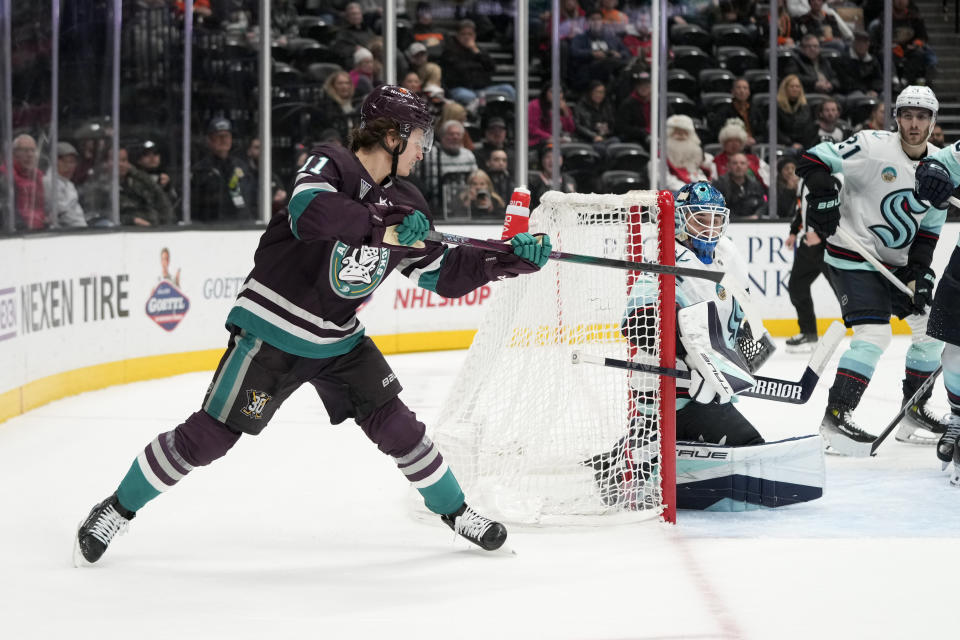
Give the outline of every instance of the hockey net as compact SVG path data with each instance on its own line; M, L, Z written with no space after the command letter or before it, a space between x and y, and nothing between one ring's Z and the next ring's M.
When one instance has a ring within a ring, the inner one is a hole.
M573 350L674 368L674 279L670 276L551 260L539 273L498 282L479 329L431 434L463 487L470 504L489 517L520 524L593 524L658 517L675 522L674 385L670 378L572 362ZM554 250L638 262L674 263L674 205L670 193L648 191L617 195L547 193L531 216L530 231L549 234ZM649 338L637 347L620 332L629 293L639 278L658 301Z

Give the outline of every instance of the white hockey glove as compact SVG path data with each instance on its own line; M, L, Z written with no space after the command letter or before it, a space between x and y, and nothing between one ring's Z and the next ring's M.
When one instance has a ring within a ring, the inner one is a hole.
M739 353L726 345L723 335L723 326L714 302L705 301L680 310L677 315L681 342L687 353L684 360L691 370L689 393L694 400L701 403L716 401L722 404L730 401L732 396L752 388L757 383L748 371L748 367Z

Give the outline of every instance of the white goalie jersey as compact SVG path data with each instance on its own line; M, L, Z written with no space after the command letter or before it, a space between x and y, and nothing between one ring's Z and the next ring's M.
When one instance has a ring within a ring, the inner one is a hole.
M946 217L946 210L933 208L928 202L918 200L914 193L916 161L909 158L902 149L898 133L885 131L864 130L840 143L822 142L809 151L828 166L831 172L842 181L839 227L849 233L883 263L895 267L907 264L910 246L918 235L938 237ZM874 269L837 235L828 238L826 262L840 269ZM928 154L935 154L939 149L928 142ZM954 158L954 166L960 166Z
M733 297L717 283L707 279L676 276L676 304L678 308L684 308L705 301L715 302L723 327L723 336L727 346L732 349L737 349L736 343L744 317L743 311ZM745 285L748 281L747 266L730 238L721 237L715 248L714 258L711 264L703 264L693 251L678 241L675 245L675 266L729 273ZM656 278L640 276L631 290L624 317L623 331L630 339L631 319L644 309L656 308L658 291ZM677 379L677 387L679 394L677 408L682 408L688 401L683 396L690 381ZM690 369L679 356L675 367L681 370Z

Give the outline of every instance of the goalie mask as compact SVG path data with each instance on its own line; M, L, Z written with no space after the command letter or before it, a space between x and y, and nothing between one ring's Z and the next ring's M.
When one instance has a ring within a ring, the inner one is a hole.
M708 182L696 182L682 186L675 196L675 218L677 238L691 248L703 264L712 264L716 244L725 232L729 219L729 210L726 206L723 194Z

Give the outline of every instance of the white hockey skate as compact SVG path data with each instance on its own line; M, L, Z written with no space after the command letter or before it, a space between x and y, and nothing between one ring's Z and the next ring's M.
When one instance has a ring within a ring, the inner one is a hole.
M895 434L895 439L900 442L922 445L935 445L946 430L948 417L939 418L923 403L918 403L913 405L908 409Z
M876 437L864 431L853 421L852 410L836 407L828 407L820 426L820 432L827 445L825 452L831 454L855 457L870 457L872 445Z

